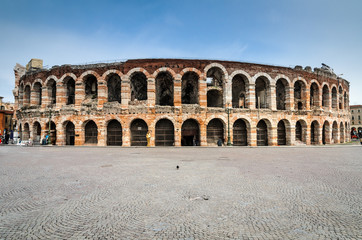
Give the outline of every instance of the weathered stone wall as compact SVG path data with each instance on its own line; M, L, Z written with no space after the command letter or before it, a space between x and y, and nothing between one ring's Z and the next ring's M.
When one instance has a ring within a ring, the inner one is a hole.
M181 146L182 132L182 123L188 119L193 119L198 122L200 131L200 146L207 146L207 124L217 117L223 124L224 136L228 136L228 126L230 126L230 138L233 143L233 125L236 120L243 119L247 126L247 141L249 146L256 146L258 142L258 122L262 120L267 124L267 143L273 146L278 144L278 138L285 137L288 146L301 143L310 144L312 121L316 132L317 144L345 142L349 140L349 83L322 69L315 69L313 73L310 68L292 68L226 61L166 59L140 59L110 64L72 65L55 66L48 70L39 70L20 74L14 68L16 86L14 92L18 120L19 124L29 123L31 139L34 132L33 128L35 121L41 124L43 138L49 127L48 122L50 117L56 126L56 144L61 145L66 144L65 125L70 121L75 125L75 145L84 145L85 139L84 125L91 120L96 123L98 130L98 145L102 146L107 144L107 124L114 118L122 124L122 146L131 146L131 137L130 127L133 120L142 118L152 131L151 146L155 146L155 127L158 120L165 118L173 122L174 129L174 146ZM182 104L182 77L189 72L198 75L198 95L197 104ZM166 101L164 106L156 105L156 98L166 96L171 92L169 88L162 96L162 83L156 84L157 77L166 74L173 79L173 100L171 104ZM147 100L132 99L131 89L138 89L131 84L137 74L143 74L147 80ZM245 95L244 106L230 109L229 122L226 109L231 107L236 100L232 90L233 79L243 79L245 85L243 91ZM121 80L120 101L108 102L108 82L115 73ZM207 107L207 92L218 88L222 94L222 107ZM266 104L259 109L256 99L255 84L258 79L265 81L263 92ZM218 69L222 76L222 86L207 86L208 71ZM68 96L66 83L71 77L75 82L75 95L74 104L67 105ZM294 100L294 84L298 81L302 83L302 99ZM310 89L313 82L317 85L318 94L313 97L313 102L316 106L311 107ZM302 126L302 141L296 141L296 125L298 121ZM56 102L52 104L49 98L52 92L51 81L55 81ZM93 84L86 87L86 80L91 76L97 80L96 89L92 89ZM86 98L86 92L95 90L98 98ZM284 121L285 132L277 128L279 121ZM31 87L30 102L26 97L25 89ZM338 97L332 99L332 91L338 93ZM305 105L298 111L297 102ZM39 94L39 83L42 87ZM284 103L276 102L281 99ZM278 111L277 108L286 108Z

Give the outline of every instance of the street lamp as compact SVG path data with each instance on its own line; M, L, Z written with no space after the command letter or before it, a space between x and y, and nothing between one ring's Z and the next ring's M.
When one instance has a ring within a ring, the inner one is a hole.
M49 141L48 143L50 146L51 142L51 132L50 134L51 130L51 108L49 108L49 126L48 137Z
M228 133L227 146L232 146L231 142L230 131L230 118L229 120L230 116L230 113L232 109L231 107L227 107L226 110L228 117Z

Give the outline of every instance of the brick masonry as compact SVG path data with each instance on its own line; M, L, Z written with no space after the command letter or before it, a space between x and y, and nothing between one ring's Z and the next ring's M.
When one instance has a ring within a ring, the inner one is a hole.
M137 59L124 62L105 64L55 66L50 69L43 69L25 72L19 64L14 68L15 76L15 86L14 93L15 99L16 117L23 130L25 125L29 125L29 133L27 137L34 138L34 126L36 122L40 123L42 137L48 130L49 115L51 110L51 120L56 124L56 145L66 145L65 126L69 120L75 125L75 145L84 145L85 139L84 127L90 119L96 123L98 130L98 146L107 146L107 124L114 119L120 122L122 127L122 138L123 146L131 146L131 135L130 126L133 120L138 119L144 120L152 131L151 146L155 146L155 127L158 120L165 118L172 121L174 128L174 146L181 146L181 130L183 122L188 119L193 119L198 122L200 131L200 146L207 146L207 125L213 119L218 118L223 124L224 137L228 136L228 115L226 109L232 107L232 83L235 76L241 75L245 82L247 95L245 108L232 108L229 115L230 133L231 142L233 142L233 125L236 120L241 119L247 124L247 145L252 146L257 146L257 123L262 120L267 124L268 145L274 146L278 144L278 133L277 128L279 121L283 121L286 129L285 135L287 145L296 145L295 127L298 120L302 124L303 144L311 144L311 125L314 124L315 132L315 144L322 144L322 136L324 136L324 144L349 142L349 128L350 124L349 109L349 82L323 69L315 68L313 72L308 68L303 69L299 67L292 68L228 61L164 59ZM211 68L218 68L222 74L223 88L223 107L207 107L207 95L208 87L206 82L207 74ZM172 76L174 85L173 106L160 106L155 104L157 91L156 80L158 73L167 72ZM197 105L182 104L181 84L183 75L189 71L197 73L198 79L198 88L199 92ZM131 105L130 83L133 73L142 72L147 77L147 100ZM108 103L107 79L112 74L117 74L121 79L121 102ZM255 83L257 79L263 79L266 83L267 108L256 109L256 99ZM85 95L85 80L90 76L94 76L97 80L97 88L98 96L94 102L87 102ZM276 82L281 79L285 84L285 110L277 110ZM303 100L305 104L302 110L298 110L294 98L294 85L299 80L303 86ZM67 90L65 81L71 78L75 81L75 103L67 106ZM49 86L51 81L56 81L56 104L51 104ZM313 82L318 86L318 92L314 100L314 106L310 106L310 89ZM35 91L41 85L41 93ZM324 89L328 90L326 94L322 94ZM337 96L331 93L337 91Z

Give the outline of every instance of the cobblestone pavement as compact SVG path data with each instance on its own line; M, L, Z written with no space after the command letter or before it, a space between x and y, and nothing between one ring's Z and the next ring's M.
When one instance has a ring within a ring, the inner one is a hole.
M350 146L314 147L204 148L137 148L39 147L0 146L0 239L223 239L362 239L362 146ZM181 168L176 170L176 164Z

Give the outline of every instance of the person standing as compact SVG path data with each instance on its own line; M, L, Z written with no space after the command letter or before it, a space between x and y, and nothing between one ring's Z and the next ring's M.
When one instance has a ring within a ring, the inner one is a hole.
M149 130L146 135L147 143L147 147L150 147L151 134L151 130Z

